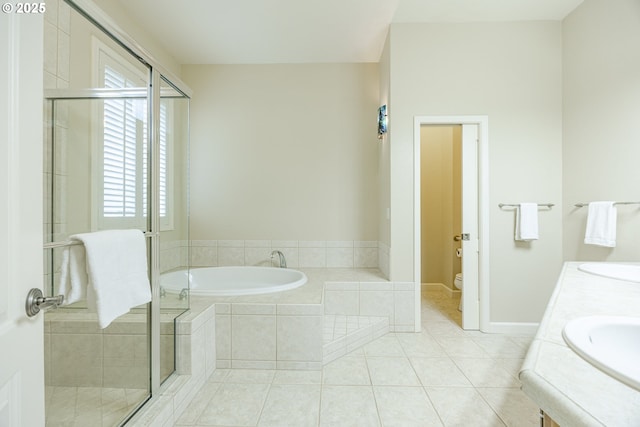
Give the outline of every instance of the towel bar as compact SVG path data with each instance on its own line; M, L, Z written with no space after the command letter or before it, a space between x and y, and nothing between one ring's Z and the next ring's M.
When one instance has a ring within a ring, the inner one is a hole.
M52 308L50 307L56 308L61 305L64 301L64 296L60 295L49 297L43 297L42 291L38 288L32 288L28 294L25 304L26 313L28 317L32 317L39 313L43 309Z
M79 241L57 241L59 242L54 242L44 243L43 245L43 249L51 249L70 246L76 245L80 245L83 243ZM145 237L151 237L156 236L158 235L157 231L156 233L152 232L144 232Z
M521 205L519 204L507 204L501 203L497 205L499 208L508 207L518 207ZM538 204L538 206L541 206L550 208L556 205L552 203L544 203L542 204Z
M631 205L640 204L640 202L614 202L614 205ZM574 206L579 208L588 206L590 204L588 203L576 203Z

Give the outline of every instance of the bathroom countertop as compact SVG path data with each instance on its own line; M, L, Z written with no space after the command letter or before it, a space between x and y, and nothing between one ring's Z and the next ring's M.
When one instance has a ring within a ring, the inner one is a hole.
M610 315L640 317L640 283L604 278L580 271L576 268L582 262L566 262L563 268L537 333L530 347L519 375L522 383L522 389L538 406L561 426L640 426L640 392L618 381L594 367L569 348L562 337L562 331L566 323L575 318L594 315Z

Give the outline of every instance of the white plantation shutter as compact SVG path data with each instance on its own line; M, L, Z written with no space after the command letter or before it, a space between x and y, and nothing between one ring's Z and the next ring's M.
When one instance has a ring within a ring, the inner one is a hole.
M146 137L146 123L138 121L135 108L140 108L141 100L129 99L111 99L104 102L103 176L103 217L108 218L134 218L143 216L142 207L146 205L143 198L146 191L140 191L146 188L146 159L143 151L138 148L147 145L143 142ZM106 88L124 88L133 86L125 77L109 66L105 66L104 73L104 84Z
M147 104L145 99L106 99L104 103L102 150L101 216L100 220L101 228L121 225L125 226L138 225L143 226L147 216L148 164L147 124ZM170 121L170 113L168 105L163 103L160 107L160 131L159 135L160 149L160 169L159 196L161 224L163 229L172 228L168 196L170 182L168 158L170 154L170 145L168 128ZM115 68L104 64L104 88L121 88L140 87Z
M160 105L160 129L159 133L160 147L160 171L159 188L160 218L166 218L168 214L168 203L167 199L168 191L168 180L169 172L167 167L168 149L168 109L166 104L162 103Z
M92 185L93 226L98 229L120 228L145 228L148 214L149 161L148 156L148 100L141 98L105 98L99 105L95 105L94 112L101 126L95 126L93 149L97 155L93 157L93 166L97 172ZM93 44L96 59L95 66L95 86L110 89L134 88L139 89L147 87L148 81L147 70L129 62L94 37ZM160 180L158 184L160 211L160 230L173 230L172 205L173 170L171 161L173 154L173 113L172 102L161 102L159 122L159 158Z

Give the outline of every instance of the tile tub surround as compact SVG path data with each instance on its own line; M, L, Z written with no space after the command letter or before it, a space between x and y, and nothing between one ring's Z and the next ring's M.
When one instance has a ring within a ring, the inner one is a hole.
M328 361L345 353L347 348L352 349L394 329L396 323L400 330L413 330L415 326L396 322L395 313L415 312L413 291L409 291L406 284L395 285L387 281L378 269L300 269L308 276L308 283L297 289L271 294L236 297L207 298L216 308L216 332L217 368L228 368L318 370ZM361 327L356 328L347 336L338 337L335 341L325 342L324 320L326 314L357 316L363 317ZM349 287L350 296L357 296L357 311L341 312L340 307L327 313L327 288L340 289ZM403 322L407 316L398 314L397 318Z
M389 329L394 332L415 332L415 284L411 282L396 282L359 280L361 281L329 281L325 283L324 300L324 314L355 316L383 316L389 318Z
M361 316L333 315L325 314L323 326L323 366L376 339L389 333L389 317L367 316Z
M320 369L322 364L322 304L290 304L216 303L216 332L217 368L288 369Z
M288 267L293 268L379 268L379 241L321 241L275 240L191 240L191 267L200 267L259 265L271 265L270 255L273 250L279 250L283 252L286 258Z
M177 269L185 268L189 265L188 261L189 247L189 240L176 240L166 241L161 233L160 240L160 268L162 273Z
M523 391L530 397L555 421L561 425L602 426L640 426L640 393L607 375L584 360L569 348L562 337L562 329L567 322L576 318L593 315L609 315L639 317L640 297L640 286L636 283L600 277L577 270L579 262L567 262L564 266L538 331L528 353L519 375Z

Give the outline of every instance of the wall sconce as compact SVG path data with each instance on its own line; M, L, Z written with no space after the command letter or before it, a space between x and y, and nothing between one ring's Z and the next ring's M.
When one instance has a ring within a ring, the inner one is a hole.
M387 107L386 105L382 105L378 110L378 139L382 139L384 134L387 132Z

